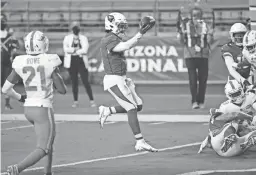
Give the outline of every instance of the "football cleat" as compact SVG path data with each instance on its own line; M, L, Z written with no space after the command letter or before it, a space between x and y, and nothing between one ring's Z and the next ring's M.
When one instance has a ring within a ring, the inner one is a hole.
M242 150L247 149L255 145L256 145L256 136L252 136L248 138L245 142L240 145L241 149L244 149Z
M7 175L19 175L18 169L17 165L10 165L12 166L8 166L7 169Z
M111 115L111 111L110 111L109 107L104 106L100 106L99 109L99 119L100 127L103 128L103 126L109 115L110 116Z
M93 109L93 107L97 107L96 103L94 101L90 101L90 105Z
M230 135L224 139L224 142L222 147L221 150L223 153L227 152L227 151L233 144L237 139L236 135L234 134L232 134Z
M5 110L12 110L13 108L10 104L6 104L5 106Z
M142 140L138 140L136 143L135 148L136 151L145 151L154 152L158 152L158 149L154 148L147 143L146 142L144 139L140 139Z
M192 109L199 109L199 106L197 102L194 102L192 105Z
M73 108L77 108L79 105L77 101L75 101L72 105Z

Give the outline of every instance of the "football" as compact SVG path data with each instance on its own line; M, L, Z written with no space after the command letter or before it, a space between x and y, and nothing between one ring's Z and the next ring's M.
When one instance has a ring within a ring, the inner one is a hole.
M141 26L143 26L147 25L151 23L152 27L153 26L155 25L155 21L154 17L150 16L146 16L142 18L141 21Z

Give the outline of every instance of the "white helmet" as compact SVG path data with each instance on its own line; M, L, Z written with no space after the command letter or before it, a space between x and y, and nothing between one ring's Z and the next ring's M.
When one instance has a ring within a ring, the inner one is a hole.
M232 25L230 31L229 31L232 42L233 42L238 46L242 46L243 44L243 38L245 34L247 31L247 30L246 26L241 23L236 23Z
M256 51L256 31L254 30L250 30L252 31L248 31L245 35L243 39L243 45L245 49L250 53L248 54L254 54Z
M37 54L46 53L48 50L49 45L49 41L48 39L42 32L38 31L33 31L26 35L25 39L24 37L24 42L27 55L28 54Z
M122 33L126 33L125 32L128 27L128 24L126 18L123 14L115 12L108 14L105 18L105 29L106 31L110 31L116 34Z
M245 96L242 85L236 80L228 80L227 84L225 86L225 91L226 97L230 100L235 103L240 104L244 101Z

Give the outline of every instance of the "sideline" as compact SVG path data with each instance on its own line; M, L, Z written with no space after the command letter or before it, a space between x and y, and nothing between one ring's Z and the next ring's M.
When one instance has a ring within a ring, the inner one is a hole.
M146 115L148 114L143 114L138 116L140 122L208 122L209 120L209 115L156 115L152 114ZM98 122L98 115L91 114L87 115L63 114L55 114L55 121L83 121L94 122ZM26 121L26 119L23 114L2 114L1 116L1 120L11 120ZM128 121L127 116L124 114L117 114L110 116L107 121L109 122L113 122Z

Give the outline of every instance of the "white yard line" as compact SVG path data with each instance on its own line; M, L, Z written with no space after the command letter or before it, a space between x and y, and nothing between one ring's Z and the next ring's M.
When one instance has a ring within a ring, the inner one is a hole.
M157 125L166 123L168 122L157 122L153 123L149 123L149 125Z
M110 121L109 122L105 122L105 124L104 125L117 123L118 122Z
M209 170L197 171L180 174L176 174L179 175L198 175L203 174L218 173L216 172L220 173L224 173L235 172L256 172L256 169L240 169L236 170Z
M10 123L13 121L2 121L1 124Z
M209 115L164 115L148 114L150 115L144 114L142 114L138 116L140 122L194 122L192 123L199 122L208 122L210 117ZM55 114L55 121L84 121L97 122L98 115L92 114L83 115L79 114L76 115L72 114ZM26 118L21 114L2 114L1 118L3 119L1 120L11 120L26 121ZM108 118L109 123L110 122L114 122L127 121L127 115L125 114L115 114Z

